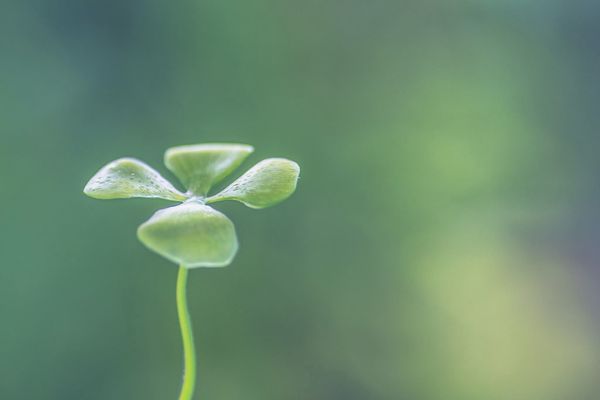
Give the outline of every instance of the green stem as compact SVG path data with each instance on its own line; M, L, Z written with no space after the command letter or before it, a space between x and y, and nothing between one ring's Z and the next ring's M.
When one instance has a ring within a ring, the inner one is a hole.
M178 274L176 293L177 303L177 308L179 319L183 343L184 361L184 368L183 383L180 395L178 400L192 400L196 378L196 359L191 320L188 309L186 292L188 269L183 266L180 266Z

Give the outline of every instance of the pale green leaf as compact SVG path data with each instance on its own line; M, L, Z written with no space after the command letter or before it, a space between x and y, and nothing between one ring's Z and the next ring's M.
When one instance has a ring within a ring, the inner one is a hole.
M212 203L224 200L236 200L241 202L252 208L258 209L268 207L278 203L286 199L295 191L300 170L298 164L290 160L279 158L272 158L261 161L218 194L207 199L207 203Z
M240 144L226 144L214 143L212 144L204 144L174 147L167 150L165 154L165 164L181 181L189 191L198 196L206 196L211 187L233 172L246 158L253 150L252 146Z
M187 198L184 194L180 192L156 171L141 161L131 158L123 158L114 161L106 165L95 174L87 184L84 189L84 193L91 197L99 199L114 199L138 197L151 198L161 198L176 201L182 201Z
M225 215L210 207L194 201L189 201L180 205L157 211L152 217L138 228L138 237L145 246L168 259L187 268L225 266L231 263L237 251L238 245L236 234L233 224Z

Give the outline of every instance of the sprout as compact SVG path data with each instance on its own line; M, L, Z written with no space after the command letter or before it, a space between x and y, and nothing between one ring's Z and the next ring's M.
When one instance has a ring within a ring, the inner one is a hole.
M183 203L178 205L159 210L138 228L137 233L139 239L147 248L180 265L177 286L177 304L184 345L185 369L183 385L179 399L188 400L192 398L195 384L195 353L189 314L187 309L186 290L188 269L200 267L221 267L229 265L236 255L238 244L234 226L230 219L207 204L228 200L234 200L256 209L272 206L286 199L295 191L300 168L295 162L280 158L267 159L258 163L219 193L209 196L211 188L233 173L253 151L253 146L238 144L201 144L170 148L166 151L164 160L167 167L176 175L186 188L185 193L178 190L155 170L141 161L131 158L118 159L101 168L84 187L84 194L97 199L158 198Z

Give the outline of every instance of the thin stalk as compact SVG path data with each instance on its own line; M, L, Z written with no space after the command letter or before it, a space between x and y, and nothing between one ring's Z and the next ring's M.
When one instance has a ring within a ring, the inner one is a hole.
M196 357L191 320L188 309L186 292L188 271L184 266L180 266L178 274L176 291L177 307L179 320L183 343L184 361L184 367L183 382L180 395L178 400L191 400L194 392L196 377Z

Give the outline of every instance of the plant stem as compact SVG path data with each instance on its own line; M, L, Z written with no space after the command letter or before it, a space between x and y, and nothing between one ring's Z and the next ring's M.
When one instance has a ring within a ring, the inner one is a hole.
M178 400L192 400L196 378L196 359L191 320L188 309L186 292L188 269L183 266L180 266L178 274L176 291L177 307L178 314L183 343L184 361L184 367L183 382L180 395Z

